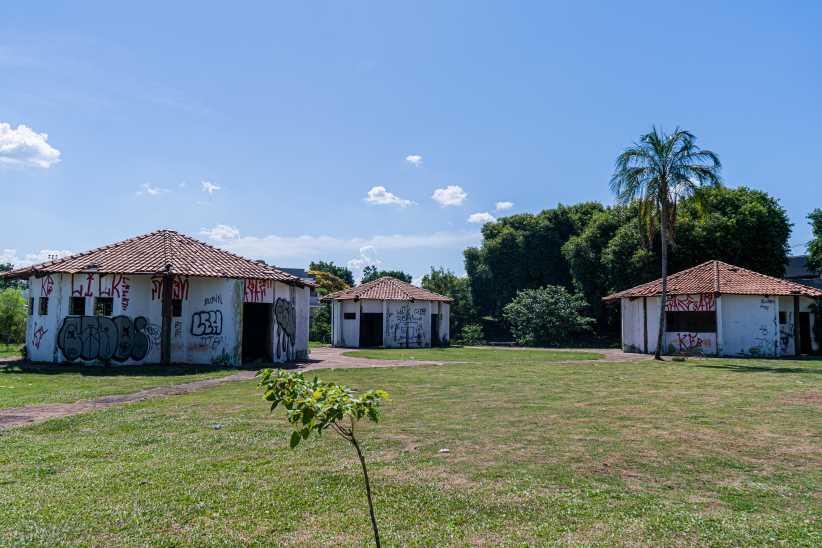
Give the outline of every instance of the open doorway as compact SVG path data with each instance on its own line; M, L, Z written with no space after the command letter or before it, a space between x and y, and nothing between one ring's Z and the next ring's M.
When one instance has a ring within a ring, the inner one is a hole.
M383 346L383 313L361 313L360 334L359 347L379 347Z
M259 360L268 362L272 361L271 355L272 341L272 304L264 303L243 303L242 363L251 363Z
M431 347L440 347L439 330L439 314L431 314L431 328L430 332L431 336Z
M810 317L809 312L800 312L799 317L800 351L800 354L810 354L812 347L811 340Z

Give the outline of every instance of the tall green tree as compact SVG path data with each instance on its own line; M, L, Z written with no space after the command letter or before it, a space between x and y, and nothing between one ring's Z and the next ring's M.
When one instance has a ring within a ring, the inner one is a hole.
M311 309L309 325L309 340L318 342L327 343L331 343L331 307L330 303L321 303L319 307ZM315 281L319 286L316 291L320 297L324 296L330 293L346 289L350 287L347 282L333 274L326 271L314 270L309 270L308 273Z
M411 284L413 278L411 275L399 270L380 270L374 265L365 266L360 284L367 283L383 277L393 277Z
M819 208L812 211L808 216L812 229L813 239L809 242L807 247L808 255L808 263L810 267L818 273L822 274L822 209Z
M444 268L435 269L433 266L430 273L423 276L421 286L426 289L453 299L449 311L450 324L449 322L450 333L456 336L464 326L476 320L472 299L470 281L467 277L461 277Z
M317 271L326 272L335 276L343 280L350 287L354 285L354 279L352 271L347 267L335 265L333 261L312 261L309 265L309 271Z
M661 301L659 321L659 332L655 358L660 360L665 328L665 305L667 294L668 246L674 240L678 201L685 196L697 196L703 186L719 186L721 165L718 155L709 150L704 150L696 145L696 138L690 132L677 128L670 135L654 128L650 132L642 136L638 142L624 150L617 158L610 186L621 204L629 204L635 201L639 204L639 219L649 235L653 235L658 225L660 233L661 285Z

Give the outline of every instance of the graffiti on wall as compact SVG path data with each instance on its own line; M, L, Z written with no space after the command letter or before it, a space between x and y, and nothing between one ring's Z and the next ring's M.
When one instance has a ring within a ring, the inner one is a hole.
M712 294L701 294L699 295L672 295L667 297L666 306L666 311L686 311L691 312L716 311L716 297Z
M389 333L391 334L395 343L402 346L423 346L425 342L425 335L426 327L425 323L427 312L426 307L413 307L409 304L404 304L395 312L389 312L387 321Z
M270 291L273 291L273 284L272 280L248 279L244 279L243 302L256 303L271 302L266 299Z
M53 279L51 275L46 275L41 281L41 288L40 297L48 297L52 296L54 284Z
M194 340L188 344L188 350L191 352L202 352L215 353L224 345L224 336L213 335L211 336L202 336Z
M223 302L221 294L216 294L209 297L204 298L203 306L209 306L218 304L222 306Z
M194 336L201 336L222 335L223 317L221 310L207 310L192 313L191 334Z
M276 324L275 354L277 359L284 359L289 360L294 359L295 355L296 321L296 310L293 304L288 300L281 298L275 300L274 313Z
M95 295L93 292L95 275L89 272L84 279L81 276L79 280L75 281L75 277L72 273L72 287L71 296L91 297Z
M35 329L33 335L32 341L35 348L39 349L42 342L43 336L49 331L42 326L43 325L37 326L35 323Z
M159 327L150 324L145 317L139 316L132 319L126 316L107 317L103 316L68 316L64 320L57 337L57 345L67 360L72 361L79 359L123 362L131 359L137 361L144 359L149 352L153 344L159 344Z
M704 349L705 341L698 333L677 333L678 347L678 351L682 353L692 354L703 353Z
M189 296L189 279L186 277L178 276L174 276L172 284L172 299L177 300L188 300ZM151 300L162 300L164 280L164 276L153 276L151 280L152 285L151 296Z

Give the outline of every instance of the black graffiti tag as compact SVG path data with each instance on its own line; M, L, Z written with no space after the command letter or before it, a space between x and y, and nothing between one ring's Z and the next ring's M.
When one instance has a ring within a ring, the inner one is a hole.
M222 330L223 320L222 311L218 310L213 310L209 311L204 311L196 312L192 315L191 332L192 336L201 336L222 335Z
M80 359L124 362L130 359L137 361L144 359L150 348L150 341L146 333L149 324L146 318L141 316L132 319L126 316L117 316L112 318L101 316L69 316L64 320L57 337L57 345L67 361Z
M277 325L276 355L278 359L282 357L289 359L293 357L295 343L296 327L296 313L294 305L289 301L282 298L278 298L275 303L274 312Z

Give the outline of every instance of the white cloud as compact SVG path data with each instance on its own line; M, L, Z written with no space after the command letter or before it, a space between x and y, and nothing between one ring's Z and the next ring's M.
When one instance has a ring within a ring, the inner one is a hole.
M215 192L221 190L221 187L207 180L203 180L201 183L201 190L211 195Z
M62 258L74 254L69 250L62 250L44 249L34 253L28 253L21 257L17 255L17 249L0 249L0 263L10 263L17 267L22 267Z
M7 123L0 122L0 164L25 166L30 167L49 168L60 161L60 151L48 144L48 135L44 133L37 133L27 126L22 124L18 125L16 129Z
M501 202L496 202L496 203L495 207L496 211L502 211L511 209L514 206L513 202L507 201L499 201Z
M405 161L412 165L416 167L421 167L423 160L423 156L416 154L412 154L405 157Z
M348 261L347 265L352 271L356 279L361 277L362 271L368 266L379 266L383 263L378 257L378 253L376 247L372 245L366 245L359 248L359 256Z
M467 197L467 193L458 185L449 185L448 187L435 189L432 199L444 207L449 206L458 206L462 205Z
M141 195L151 196L155 196L166 193L171 191L168 189L159 187L154 185L150 183L144 183L136 193L137 196L143 196Z
M404 208L415 204L410 200L400 198L387 190L384 186L373 186L368 192L365 201L368 203L376 205L397 205Z
M212 240L219 241L233 240L240 237L240 232L237 228L229 225L222 224L218 224L211 228L202 228L200 234L205 236Z
M468 222L475 224L483 224L496 221L496 218L488 212L478 212L471 214L468 218Z
M221 241L211 239L216 245L248 258L264 258L271 264L304 264L322 257L338 257L342 255L362 254L362 250L370 246L383 252L387 252L420 249L428 250L439 249L461 249L467 246L480 244L482 237L478 231L456 231L419 234L376 235L365 237L342 238L324 235L281 236L277 235L259 236L242 236ZM200 234L208 234L206 229ZM377 258L372 253L371 258Z

